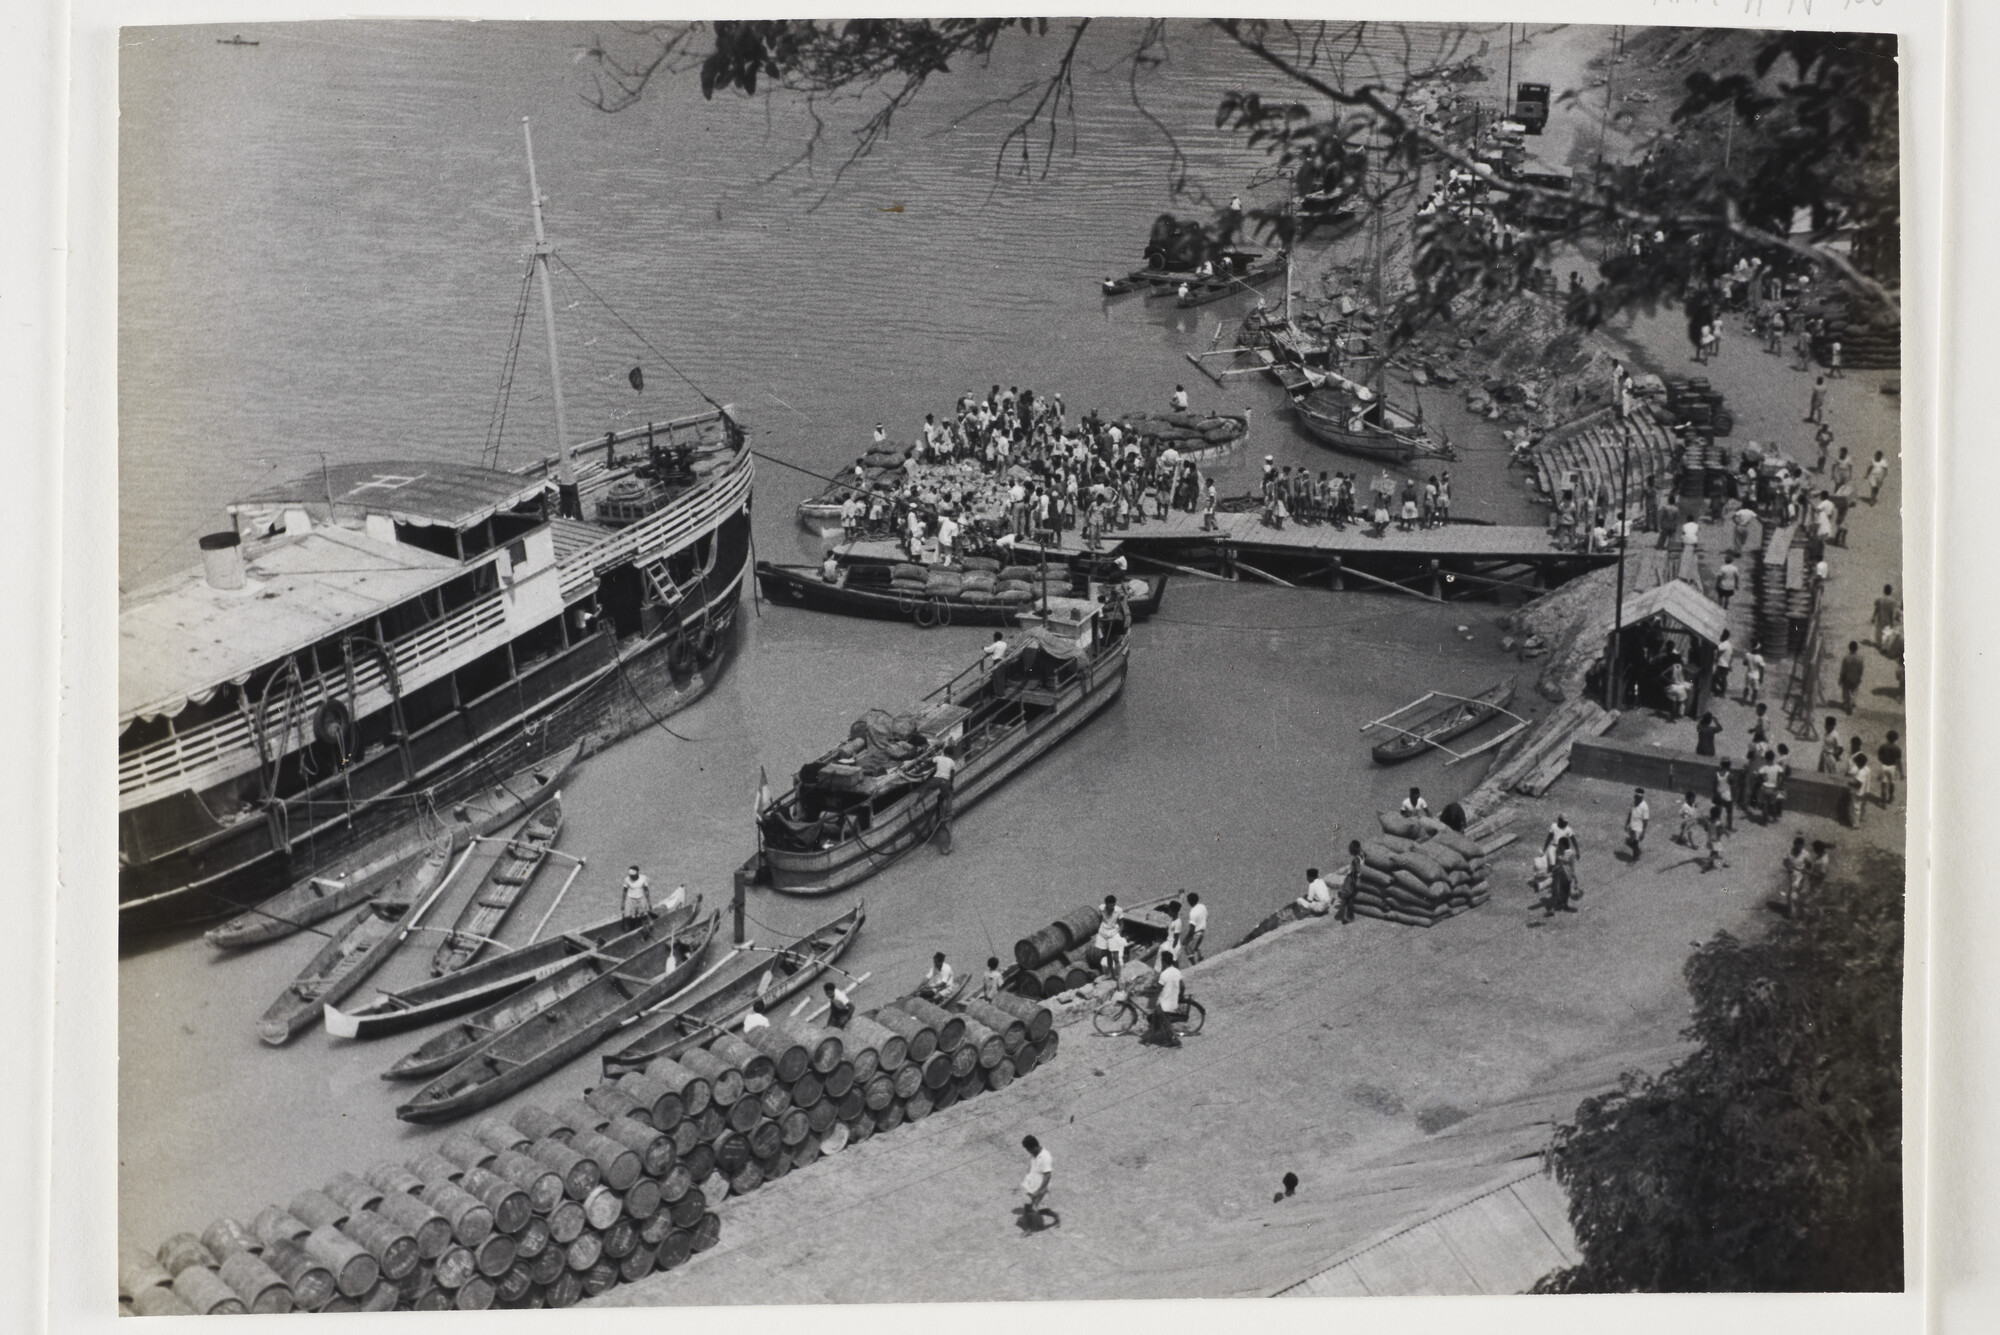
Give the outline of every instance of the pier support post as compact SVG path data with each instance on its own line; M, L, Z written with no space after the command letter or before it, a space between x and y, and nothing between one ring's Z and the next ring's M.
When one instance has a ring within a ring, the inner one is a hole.
M1343 560L1336 556L1332 562L1330 573L1330 588L1335 591L1345 591Z
M1428 561L1430 580L1430 590L1433 598L1442 601L1442 584L1440 572L1441 563L1439 559L1433 558Z

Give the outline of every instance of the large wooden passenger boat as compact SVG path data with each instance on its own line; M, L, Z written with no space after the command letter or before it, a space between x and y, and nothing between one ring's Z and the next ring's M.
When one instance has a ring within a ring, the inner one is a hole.
M783 892L811 895L829 894L858 883L937 834L950 812L968 808L1070 735L1117 697L1125 682L1129 657L1128 619L1120 605L1051 597L1046 610L1023 615L1024 630L997 664L983 659L929 696L900 721L878 710L858 722L845 742L800 770L792 789L759 815L758 875ZM960 766L948 785L936 777L935 758L948 753Z
M613 433L578 447L561 420L558 394L557 453L513 471L413 458L322 466L228 506L232 527L201 539L202 563L121 603L119 802L121 928L128 933L230 915L430 812L440 813L526 766L584 740L590 750L692 703L728 662L748 560L753 463L743 429L729 407ZM537 198L537 267L547 269Z

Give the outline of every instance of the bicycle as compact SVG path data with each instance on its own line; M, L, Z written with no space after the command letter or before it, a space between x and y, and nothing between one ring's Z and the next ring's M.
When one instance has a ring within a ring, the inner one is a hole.
M1099 1034L1108 1037L1122 1036L1142 1026L1149 1012L1141 1010L1130 993L1120 988L1108 1001L1099 1006L1093 1014L1093 1024ZM1176 1034L1183 1037L1199 1034L1205 1022L1205 1008L1189 994L1183 994L1184 1005L1180 1015L1171 1022Z

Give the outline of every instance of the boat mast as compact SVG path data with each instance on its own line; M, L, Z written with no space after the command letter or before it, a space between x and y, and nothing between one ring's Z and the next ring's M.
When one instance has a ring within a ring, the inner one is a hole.
M552 249L545 236L542 211L542 198L538 187L529 119L524 116L522 120L531 190L531 205L535 234L535 263L539 278L551 372L558 453L558 476L559 512L566 517L580 520L583 516L574 465L571 456L560 374L549 260Z

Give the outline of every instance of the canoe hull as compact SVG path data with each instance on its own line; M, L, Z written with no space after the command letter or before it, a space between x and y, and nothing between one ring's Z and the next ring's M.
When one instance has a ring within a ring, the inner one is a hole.
M772 602L808 610L875 619L909 622L925 628L953 625L1003 627L1016 625L1020 611L1034 606L1033 599L1022 603L971 603L958 598L900 593L861 586L827 584L816 568L802 565L783 565L759 561L755 570L763 595ZM1127 583L1145 589L1127 599L1135 620L1148 616L1160 606L1166 582L1165 576L1132 576ZM1066 592L1069 583L1066 571L1056 592Z
M751 960L746 970L660 1021L620 1051L602 1058L603 1074L607 1078L642 1069L661 1056L675 1057L733 1027L760 998L768 1011L806 989L845 954L865 921L865 904L857 903L852 909L791 943L786 949L804 957L806 962L791 975L776 978L771 986L760 991L756 985L769 966L761 960Z
M1515 691L1515 678L1506 681L1467 702L1461 702L1372 747L1371 755L1376 762L1384 765L1401 763L1433 749L1430 743L1450 741L1487 723L1511 702Z
M429 848L430 836L405 830L368 846L328 868L299 882L203 935L210 945L223 949L239 949L279 939L352 908L379 893L408 861ZM473 835L488 835L517 819L554 789L573 766L582 749L580 742L468 798L463 804L471 821L453 826L456 847L463 847ZM327 889L323 882L343 882L337 889Z
M396 1110L401 1120L424 1124L453 1120L477 1111L530 1086L592 1048L614 1032L624 1020L671 995L695 975L720 923L718 910L699 928L700 942L686 960L653 983L616 999L598 1014L519 1060L493 1061L487 1051L471 1055L433 1084L442 1084L463 1073L466 1083L445 1098L425 1099L423 1095ZM620 981L609 974L593 983L592 988L612 988Z
M393 995L383 995L367 1005L345 1013L330 1006L325 1010L325 1026L330 1036L364 1040L402 1032L479 1009L546 978L587 949L599 949L631 930L619 917L540 942ZM672 912L679 919L669 925L678 928L693 917L693 907L685 906Z
M792 895L815 896L835 893L864 881L936 834L939 791L926 786L897 802L888 817L860 836L829 847L803 852L768 847L763 854L763 868L773 888ZM954 812L961 814L1092 719L1122 692L1129 664L1129 649L1122 644L1107 660L1100 661L1077 693L965 765L954 784Z
M462 909L450 932L435 950L430 970L435 979L462 970L478 958L514 909L527 894L546 863L563 826L562 796L559 790L521 825Z
M430 851L417 864L411 865L381 897L362 908L313 958L285 992L269 1007L259 1023L259 1037L269 1045L282 1046L303 1029L318 1021L326 1004L337 1004L380 968L398 947L403 918L438 886L450 865L455 841L448 835L438 835Z

